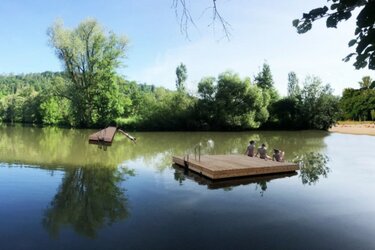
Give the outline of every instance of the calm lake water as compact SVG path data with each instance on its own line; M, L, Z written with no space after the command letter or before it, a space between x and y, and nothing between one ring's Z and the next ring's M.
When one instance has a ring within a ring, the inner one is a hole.
M208 133L204 132L152 133L134 133L138 144L133 143L120 134L116 136L113 145L105 150L88 144L88 135L96 131L47 128L13 127L2 126L0 130L0 249L234 249L375 249L375 137L337 134L314 131L288 132L274 132ZM243 154L250 139L266 143L269 148L285 149L287 161L301 156L306 163L304 169L293 175L278 175L213 182L192 173L185 172L171 164L171 155L183 155L201 142L203 152L210 154ZM325 156L330 160L324 163Z

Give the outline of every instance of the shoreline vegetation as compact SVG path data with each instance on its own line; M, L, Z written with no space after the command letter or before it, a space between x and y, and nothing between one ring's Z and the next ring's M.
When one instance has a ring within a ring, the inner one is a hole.
M341 121L336 124L329 129L329 132L338 133L348 134L361 135L368 135L375 136L375 122L367 121L360 122L352 121Z
M259 72L252 77L241 77L236 73L229 70L215 76L206 76L196 83L197 90L193 92L187 90L188 68L182 63L176 67L176 90L171 90L148 83L129 81L125 77L118 74L117 70L122 64L127 52L128 40L125 36L119 36L105 29L94 19L83 20L75 29L65 27L62 21L55 22L48 30L49 43L61 62L64 70L60 72L50 72L9 75L0 74L0 121L6 123L33 124L43 126L86 128L101 128L114 125L128 131L244 131L260 129L265 130L327 130L339 120L375 120L375 82L368 76L362 78L359 89L348 88L343 91L342 97L334 95L330 84L324 84L318 76L308 76L301 84L295 72L288 73L287 96L281 96L275 87L270 66L265 61Z

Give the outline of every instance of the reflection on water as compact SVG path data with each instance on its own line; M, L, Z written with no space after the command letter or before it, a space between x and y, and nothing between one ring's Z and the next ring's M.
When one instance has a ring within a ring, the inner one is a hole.
M317 183L320 177L322 177L327 178L328 172L329 174L330 169L327 164L329 160L327 156L323 154L315 152L309 152L296 157L297 158L293 161L300 164L300 173L299 177L301 178L303 184L309 184L307 185L315 184Z
M118 184L123 181L126 175L131 175L134 173L125 168L108 168L95 166L97 167L93 167L71 168L67 169L56 194L48 207L44 212L43 225L52 236L58 236L61 228L68 226L72 227L78 234L94 238L98 229L102 228L105 225L110 225L117 221L126 219L129 214L127 206L127 201L124 190Z
M255 183L260 190L262 196L267 189L267 183L274 179L277 179L297 175L297 173L295 172L267 175L238 178L232 178L220 180L212 180L192 171L176 165L171 166L175 169L174 178L181 186L186 179L192 180L201 185L206 185L210 189L222 188L227 191L231 190L234 186L251 184ZM316 184L321 177L327 178L330 169L327 164L329 160L325 154L314 152L309 152L297 156L293 161L299 164L300 168L299 173L299 177L304 185Z
M267 189L267 183L273 180L278 179L294 176L298 174L295 172L284 173L255 176L236 178L230 178L218 180L212 180L204 176L190 170L189 170L175 164L171 166L174 168L174 179L179 182L181 186L185 180L192 180L200 185L207 186L207 189L223 189L229 192L234 187L242 185L256 184L256 188L259 188L262 195Z
M176 249L235 249L374 249L375 216L374 189L375 167L373 157L374 137L332 134L316 131L284 132L280 131L257 131L225 133L220 132L132 133L137 139L137 145L122 136L116 136L113 144L105 151L87 143L88 135L96 131L47 128L0 127L0 202L0 250L21 249L80 249ZM243 154L250 139L255 139L257 144L266 143L269 149L279 148L286 152L286 160L292 161L295 155L304 163L298 174L263 176L212 181L193 173L171 167L171 156L184 154L202 142L202 153L219 154ZM361 147L354 147L358 142L361 138Z
M67 167L99 165L109 167L116 167L126 161L142 159L148 166L154 166L160 170L170 167L172 155L183 155L194 150L195 145L202 143L202 154L244 154L249 140L255 139L258 145L265 142L269 149L279 148L286 152L286 160L292 160L294 154L300 154L310 151L318 152L325 148L324 137L328 134L318 131L280 132L267 131L263 132L242 132L238 133L224 132L174 132L132 133L137 139L137 145L123 136L116 136L112 146L108 147L106 151L100 149L95 145L88 145L88 136L96 130L81 130L50 128L16 127L0 126L0 162L27 164L56 167L60 166Z

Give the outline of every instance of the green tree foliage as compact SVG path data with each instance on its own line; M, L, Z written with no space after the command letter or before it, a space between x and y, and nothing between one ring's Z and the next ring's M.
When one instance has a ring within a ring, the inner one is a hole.
M51 98L47 98L42 102L40 104L40 112L42 119L43 124L48 125L57 125L61 123L64 117L62 112L64 109L61 102L55 97L49 97Z
M273 103L270 108L270 113L271 117L269 121L264 125L266 128L270 128L293 129L301 129L300 123L299 108L300 100L295 97L285 97Z
M262 69L257 75L255 78L255 84L259 87L263 89L268 89L273 88L274 84L272 75L270 67L267 63L264 63L262 67Z
M161 87L159 87L154 89L154 91L140 92L140 105L134 118L127 124L131 127L144 130L189 130L194 129L190 123L192 119L192 114L195 101L195 98L183 92L177 91L171 91Z
M358 9L360 10L357 16L356 27L354 33L354 38L348 43L349 47L356 45L355 52L349 54L343 61L349 61L352 56L356 56L354 64L356 69L364 68L368 65L368 69L375 69L375 1L371 0L328 0L328 5L314 9L307 13L304 13L301 19L297 19L293 21L293 25L297 28L298 33L304 33L310 30L313 22L319 19L326 18L326 26L329 28L337 28L337 25L340 21L347 20L351 17L353 12Z
M31 123L35 124L56 125L70 125L70 113L69 115L70 107L68 102L60 97L55 95L56 89L65 84L66 80L61 72L44 72L42 73L25 74L15 75L0 75L0 87L1 91L0 100L0 119L5 122Z
M176 77L177 75L176 83L176 87L177 91L184 92L186 91L186 88L185 83L187 79L187 70L186 66L182 63L176 68Z
M370 76L364 76L360 82L358 82L360 86L360 88L368 89L373 87L372 86L374 82L371 78Z
M316 77L307 77L305 81L305 85L301 92L301 114L303 118L304 123L302 127L310 129L322 129L326 130L332 126L336 121L338 117L339 105L339 98L333 95L333 91L329 85L323 85L320 79Z
M299 95L300 93L299 81L295 72L290 72L288 75L288 87L287 91L288 93L288 97L295 97Z
M107 125L111 122L123 112L123 105L122 100L119 95L119 88L115 70L120 66L121 60L125 55L125 49L128 43L126 37L120 37L111 32L106 32L96 20L88 19L79 24L77 28L73 29L65 28L62 22L55 22L53 26L49 28L48 33L50 38L50 42L58 57L63 63L67 76L70 81L65 91L60 95L72 101L72 109L75 125L85 127L90 126Z
M270 100L269 101L270 105L279 99L279 95L277 91L274 87L274 83L271 70L269 65L265 62L262 67L262 69L257 75L254 80L254 81L256 85L264 90L263 93L269 95Z
M196 109L197 109L197 115L196 120L198 128L206 130L210 129L215 123L216 114L215 97L217 89L216 83L216 79L213 77L206 77L202 78L198 85L198 90L199 98Z
M305 81L304 86L298 95L284 98L272 104L271 111L274 118L270 126L273 127L278 127L286 129L317 129L326 130L332 126L337 120L339 111L339 98L333 95L333 92L329 85L322 85L321 80L316 77L307 77Z
M270 98L268 93L264 90L256 86L250 84L250 80L246 79L242 80L238 75L230 72L225 72L219 76L217 81L215 84L215 78L203 78L198 86L198 91L200 98L197 104L197 113L202 127L208 129L244 129L257 128L268 119L269 114L267 108Z
M375 89L354 89L348 88L343 91L342 97L340 101L340 105L343 113L342 116L343 119L360 120L368 120L372 119L371 114L371 110L375 109Z

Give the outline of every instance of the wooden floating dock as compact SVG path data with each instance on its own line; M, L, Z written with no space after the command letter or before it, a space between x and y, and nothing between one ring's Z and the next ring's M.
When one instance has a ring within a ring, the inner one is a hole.
M299 168L297 164L288 162L278 162L270 160L266 160L254 157L249 157L245 155L204 155L200 156L200 160L195 159L194 155L189 155L189 157L183 157L173 156L172 159L174 163L181 166L198 173L211 179L220 179L238 177L260 175L282 173L292 172L298 170Z
M111 145L115 134L117 130L117 128L115 127L108 127L95 133L90 135L89 138L89 143L92 144L96 144Z
M172 166L178 174L183 175L187 179L189 179L201 185L205 185L209 189L220 189L224 188L240 186L240 185L257 184L264 182L269 182L273 180L291 177L297 175L296 171L292 172L289 172L273 174L262 175L258 175L243 177L231 178L219 179L213 180L215 179L210 179L193 171L190 171L176 164Z

